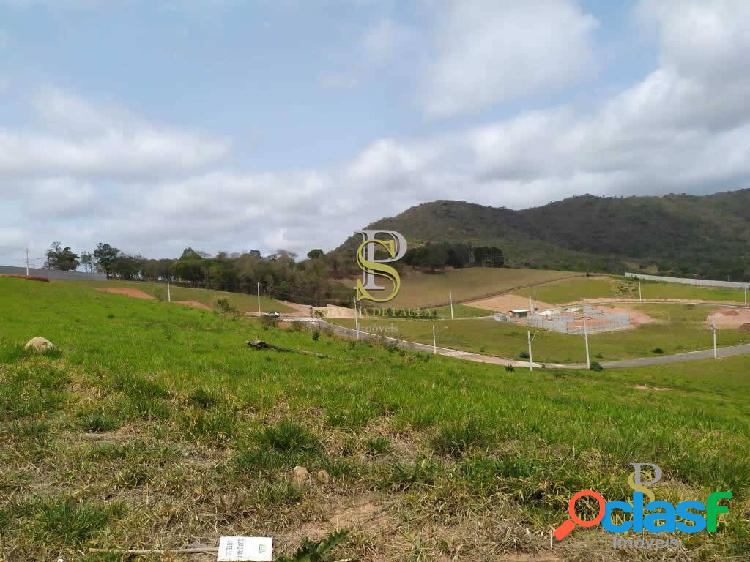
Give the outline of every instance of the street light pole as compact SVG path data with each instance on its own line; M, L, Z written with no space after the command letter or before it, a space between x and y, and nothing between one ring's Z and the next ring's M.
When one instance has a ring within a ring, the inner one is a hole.
M716 326L714 322L712 322L713 342L713 354L715 359L719 358L718 357L717 350L717 339Z
M257 290L258 310L258 317L262 316L261 306L260 295L260 281L258 281L257 286Z
M587 369L591 370L591 365L589 351L588 339L586 319L584 314L583 323L583 328L585 344L586 357Z
M532 343L532 339L530 330L527 330L528 347L529 361L529 370L533 372L533 364Z

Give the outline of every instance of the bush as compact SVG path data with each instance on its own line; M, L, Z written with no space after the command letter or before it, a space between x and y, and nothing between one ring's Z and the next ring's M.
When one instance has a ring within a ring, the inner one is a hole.
M604 370L604 367L597 361L592 361L590 365L590 369L593 371L599 372Z
M268 427L259 432L257 435L258 442L270 448L280 452L307 452L320 450L321 444L317 437L302 426L290 421L281 421L277 425Z
M524 359L529 359L530 357L529 353L527 351L523 351L519 353L519 358Z
M261 326L265 329L274 328L278 326L278 321L279 321L277 317L267 315L263 315L261 318Z
M218 312L226 313L230 312L234 310L232 306L227 298L219 298L216 302L216 308L220 311Z
M652 350L652 353L657 354L663 354L664 352L662 348L658 347L657 347Z
M478 425L473 419L466 423L448 426L441 428L431 441L431 445L434 451L439 454L445 454L455 457L461 457L465 451L474 446L480 447L488 445L489 439L487 433L484 428Z
M506 365L505 368L506 372L514 372L514 367L511 365Z
M312 340L314 341L318 341L320 337L320 330L316 329L315 329L312 334Z

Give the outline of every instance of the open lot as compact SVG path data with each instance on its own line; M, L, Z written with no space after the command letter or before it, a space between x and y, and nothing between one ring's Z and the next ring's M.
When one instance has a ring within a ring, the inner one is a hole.
M644 314L657 321L641 324L629 330L589 335L591 360L613 360L652 356L656 354L670 354L711 348L712 336L705 317L719 307L682 304L644 304L619 307ZM504 323L486 318L456 321L438 320L434 322L438 345L455 349L483 353L514 359L527 350L527 327L520 325ZM585 350L583 336L531 329L535 336L533 344L534 359L541 362L556 363L585 363ZM386 327L393 328L389 334L407 340L430 344L433 340L432 331L433 322L426 320L384 319L367 317L362 320L362 329ZM725 329L718 332L718 345L725 346L750 342L750 332L738 329ZM351 327L354 321L341 320L335 322Z
M539 286L528 287L513 292L519 295L554 304L561 304L579 301L583 299L613 298L624 299L639 299L637 281L616 276L593 276L591 277L578 277L552 281ZM744 291L736 289L701 287L672 283L644 282L640 285L643 300L656 299L679 299L744 303Z
M233 308L239 312L258 312L258 300L257 295L230 292L207 289L183 287L172 285L170 289L172 302L181 301L188 303L199 303L215 310L218 299L226 299ZM119 292L124 295L138 298L137 293L143 293L159 300L167 300L167 288L165 283L160 283L140 281L131 281L112 280L108 281L72 281L68 282L56 281L55 284L65 284L74 283L80 286L85 286L112 292ZM291 312L292 309L283 303L261 294L260 304L262 312Z
M386 305L395 308L409 308L443 306L449 304L449 292L452 292L454 303L476 299L558 279L565 279L583 274L575 272L553 271L533 269L481 268L452 269L441 273L429 274L407 268L402 275L401 289L397 297Z
M87 548L160 548L215 543L219 534L273 534L279 551L290 553L304 536L318 540L341 526L352 531L336 552L337 559L355 557L365 560L505 560L508 556L553 559L612 560L610 541L597 531L580 530L550 551L549 530L565 518L565 503L574 491L591 486L610 498L626 497L629 464L634 458L658 462L666 474L657 494L669 500L703 498L708 491L730 489L735 493L729 518L719 533L682 536L687 553L705 560L747 555L750 424L750 358L739 357L690 365L599 373L568 371L528 373L404 352L290 330L265 329L256 320L104 294L73 284L39 284L5 278L0 281L0 483L0 525L4 560L124 560L121 556L87 554ZM38 334L57 343L61 351L46 357L28 356L18 345ZM323 353L323 357L247 349L244 341L258 337L292 349ZM298 464L331 477L296 487L290 472Z

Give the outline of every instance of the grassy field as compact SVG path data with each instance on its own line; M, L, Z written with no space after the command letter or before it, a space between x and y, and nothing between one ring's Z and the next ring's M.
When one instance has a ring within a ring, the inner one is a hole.
M638 282L615 276L596 276L594 277L579 277L553 281L540 286L524 288L513 293L552 304L561 304L579 301L585 298L613 298L634 299L638 298ZM705 287L697 287L672 283L641 282L642 299L689 299L709 301L744 302L744 294L743 290Z
M530 269L486 268L466 268L464 269L448 270L443 273L428 274L409 269L402 275L400 293L387 306L399 308L408 308L440 306L449 304L449 293L451 291L454 303L475 299L557 279L563 279L583 274L572 272L554 271Z
M173 301L197 301L215 309L218 299L227 299L232 307L239 312L258 312L258 299L256 295L229 292L198 288L181 287L173 285L170 288L171 297ZM77 283L94 288L109 288L122 287L138 289L161 300L166 300L167 296L166 284L162 283L134 281L109 280L111 281L74 281ZM262 312L290 312L291 308L274 299L261 294L260 305Z
M220 534L273 535L277 552L290 553L305 536L318 541L337 527L351 530L330 560L466 561L556 557L564 560L664 559L665 553L613 552L609 537L597 530L578 530L550 550L549 531L564 520L568 497L582 488L594 488L610 499L627 499L629 462L658 462L665 478L655 489L659 500L703 499L713 490L733 490L730 514L716 534L681 535L686 552L681 559L711 560L748 559L750 499L750 359L743 357L685 365L594 373L581 371L529 372L398 351L370 344L340 341L323 334L263 327L256 320L94 292L83 285L0 280L0 558L8 562L57 559L112 562L125 556L88 554L88 548L165 548L216 543ZM37 334L53 340L61 351L43 357L26 354L18 345ZM317 352L323 356L249 350L244 340L257 337L291 349ZM329 474L299 486L290 480L296 464ZM178 560L157 554L141 560Z
M711 332L705 325L705 318L715 307L678 304L645 304L632 307L648 314L658 321L629 330L589 335L589 343L592 359L601 361L653 356L653 350L658 348L665 354L677 353L711 348L712 342ZM514 359L527 350L527 328L519 325L497 322L492 319L467 319L456 321L442 319L435 321L438 345L450 348L483 353ZM531 330L535 335L533 346L534 359L541 362L556 363L585 363L585 350L583 337L544 330ZM380 319L368 317L362 321L362 329L374 331L385 326L394 328L388 334L408 340L431 344L433 340L432 331L433 322L425 320ZM718 345L727 346L750 342L750 332L738 330L719 330ZM335 322L351 327L354 321L337 319Z

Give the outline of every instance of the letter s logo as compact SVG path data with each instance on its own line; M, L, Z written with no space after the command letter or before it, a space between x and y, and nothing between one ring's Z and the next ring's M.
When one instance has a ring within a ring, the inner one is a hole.
M398 271L393 267L385 264L397 260L404 256L407 246L405 239L400 233L394 231L364 230L362 234L364 239L357 249L357 264L363 271L362 279L357 279L356 290L356 300L371 300L377 302L386 302L393 299L398 293L400 286L400 277ZM386 297L374 297L371 291L383 291L385 287L377 285L374 280L377 274L390 280L392 284L391 292ZM376 259L376 247L382 247L387 253L389 257L382 259ZM376 238L377 233L390 236L389 241Z

